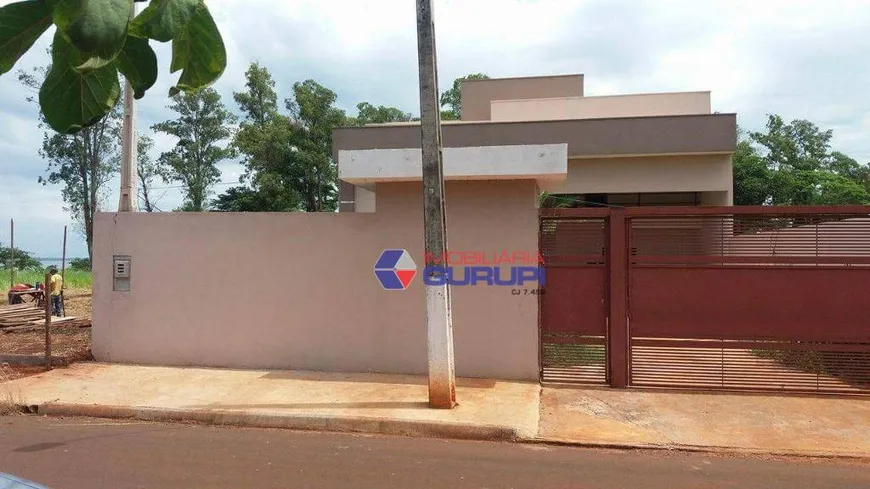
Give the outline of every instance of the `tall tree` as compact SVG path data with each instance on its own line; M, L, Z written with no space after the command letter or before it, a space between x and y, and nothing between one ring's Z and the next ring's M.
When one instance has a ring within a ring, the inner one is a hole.
M451 88L441 94L440 102L442 109L442 120L457 120L461 119L461 83L468 80L483 80L491 78L488 75L481 73L467 75L463 77L455 79Z
M162 174L159 164L150 156L154 145L153 139L147 136L141 136L138 141L138 149L137 172L139 180L139 199L141 203L141 208L149 213L158 210L156 205L159 198L154 195L154 185L156 181Z
M279 115L277 94L275 90L275 82L267 68L254 61L245 73L247 90L243 92L234 92L233 97L245 116L245 120L240 124L241 128L253 126L261 129L268 123L274 120Z
M381 105L375 106L367 102L357 104L358 116L347 121L352 125L380 124L398 122L407 122L414 119L412 114L405 112L400 109Z
M337 95L331 90L310 79L300 83L295 83L293 88L294 98L285 100L285 105L290 114L292 139L289 159L291 175L297 183L297 188L305 211L310 212L334 211L337 207L337 166L332 157L332 130L347 124L347 117L344 111L335 106Z
M62 185L62 195L67 208L85 238L90 258L93 251L93 227L94 215L99 212L106 196L106 184L119 172L120 158L120 134L122 122L121 106L118 102L104 118L74 134L57 133L48 123L43 112L39 114L40 128L44 131L42 146L38 154L47 162L46 174L38 179L44 185ZM18 72L19 82L35 92L50 71L51 67ZM36 103L37 97L31 93L26 100Z
M770 194L771 176L771 171L766 163L750 140L745 138L741 132L736 151L733 157L734 187L734 205L766 205Z
M289 165L293 136L292 125L288 117L280 113L274 80L268 70L258 63L252 63L246 73L246 91L234 93L234 98L243 113L242 121L235 136L234 143L241 153L246 170L243 180L250 182L250 187L236 187L229 189L213 203L217 210L228 212L279 212L300 210L300 195L296 187L297 182L290 173Z
M207 199L214 184L218 182L221 174L216 164L235 155L228 141L232 134L230 126L235 119L225 108L217 91L210 87L196 92L175 94L172 98L173 103L169 108L178 114L177 119L161 122L151 127L155 131L173 136L179 140L174 149L161 155L158 162L164 170L164 179L168 182L177 182L182 185L185 198L183 210L194 212L200 212L206 209Z
M734 173L735 203L739 205L811 205L870 204L870 169L844 154L831 150L832 130L822 130L810 121L798 119L787 123L778 115L769 115L765 131L750 132L748 139L742 137L734 157Z
M285 101L286 113L282 113L278 107L274 81L266 68L254 62L246 73L246 91L233 94L244 116L235 139L235 145L243 156L249 187L237 187L229 190L215 201L216 208L228 211L296 211L315 212L334 211L337 206L336 165L332 158L332 129L348 124L348 119L344 112L335 106L336 94L313 80L294 84L294 97Z

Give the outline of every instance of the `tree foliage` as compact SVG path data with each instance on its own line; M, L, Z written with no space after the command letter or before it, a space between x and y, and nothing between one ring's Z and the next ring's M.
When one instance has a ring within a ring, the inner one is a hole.
M157 57L150 45L150 40L172 43L171 73L180 72L179 81L170 90L170 96L182 91L194 91L210 85L222 75L227 63L226 51L220 32L203 0L25 0L0 7L0 75L10 71L16 63L53 24L57 27L51 48L52 66L40 88L39 100L46 124L59 133L73 134L97 124L116 107L120 96L119 74L131 82L137 98L142 98L158 79ZM147 3L146 8L134 18L134 3Z
M73 258L70 263L70 267L72 270L87 271L91 271L92 268L91 259L87 258Z
M138 190L141 209L147 212L154 212L160 210L155 206L160 199L154 195L154 185L159 177L163 176L159 163L151 157L151 152L155 143L152 138L147 136L139 136L138 141L137 174L139 181Z
M168 182L177 182L182 185L185 201L182 210L196 212L206 210L208 197L212 188L220 179L221 173L216 164L235 155L234 151L228 142L232 134L229 126L235 119L225 108L219 93L211 88L197 91L177 94L172 97L173 104L169 108L178 114L177 118L156 124L152 127L153 131L167 134L174 137L178 140L175 147L170 151L162 153L158 161L164 178Z
M243 156L250 187L235 187L217 199L215 207L227 211L282 211L331 212L337 208L337 170L332 155L332 129L350 123L346 113L336 106L337 94L313 80L293 84L293 97L285 100L285 112L280 111L274 81L266 68L254 62L246 73L246 90L233 94L244 116L235 139L235 145Z
M357 105L358 113L357 117L349 120L350 125L382 124L387 123L402 122L406 122L414 120L413 115L400 109L381 105L375 106L367 102L362 102Z
M399 108L362 102L357 105L357 116L349 117L336 106L337 94L311 79L293 86L293 97L285 100L286 113L279 109L275 82L266 68L258 63L253 63L246 73L246 86L244 91L235 93L234 97L243 115L234 143L242 155L246 170L242 185L228 190L213 202L213 209L226 212L334 211L337 207L337 169L332 157L332 130L337 127L415 121L414 115ZM447 118L459 118L461 114L461 81L468 79L488 79L485 74L474 74L455 80L452 88L442 95L442 105L449 107Z
M19 270L32 269L37 269L42 268L42 264L32 256L32 254L16 247L14 251L14 267ZM8 269L12 260L12 250L11 248L0 243L0 267L4 267Z
M786 123L779 115L769 115L765 130L741 134L734 160L735 205L813 205L870 204L870 169L844 154L831 150L832 130L823 130L808 120L796 120Z
M440 102L442 109L442 120L461 120L461 88L462 82L469 80L483 80L491 78L488 75L481 73L467 75L463 77L455 79L451 88L441 94Z

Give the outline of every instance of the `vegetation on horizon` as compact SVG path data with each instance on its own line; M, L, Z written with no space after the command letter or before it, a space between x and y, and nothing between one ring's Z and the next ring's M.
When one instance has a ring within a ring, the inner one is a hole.
M85 270L78 270L67 268L64 275L65 284L65 288L70 289L90 289L92 286L92 272ZM42 268L32 268L24 270L16 270L15 277L15 283L20 284L24 283L33 285L44 282L44 276L47 270ZM0 296L5 304L6 291L10 288L10 269L0 267L0 286L2 289Z

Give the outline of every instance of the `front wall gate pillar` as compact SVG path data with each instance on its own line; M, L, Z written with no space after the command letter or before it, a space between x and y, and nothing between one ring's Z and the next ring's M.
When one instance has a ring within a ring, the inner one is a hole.
M629 364L630 360L628 312L628 282L627 278L628 258L627 228L626 224L625 209L613 208L610 213L607 250L608 268L609 306L608 357L610 377L610 385L615 388L626 388L629 384L630 369Z

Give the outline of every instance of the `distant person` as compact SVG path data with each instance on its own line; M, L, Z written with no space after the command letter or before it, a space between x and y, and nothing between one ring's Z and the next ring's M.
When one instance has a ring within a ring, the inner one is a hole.
M59 317L64 317L62 298L63 279L56 267L51 267L49 271L50 275L50 292L53 314Z

